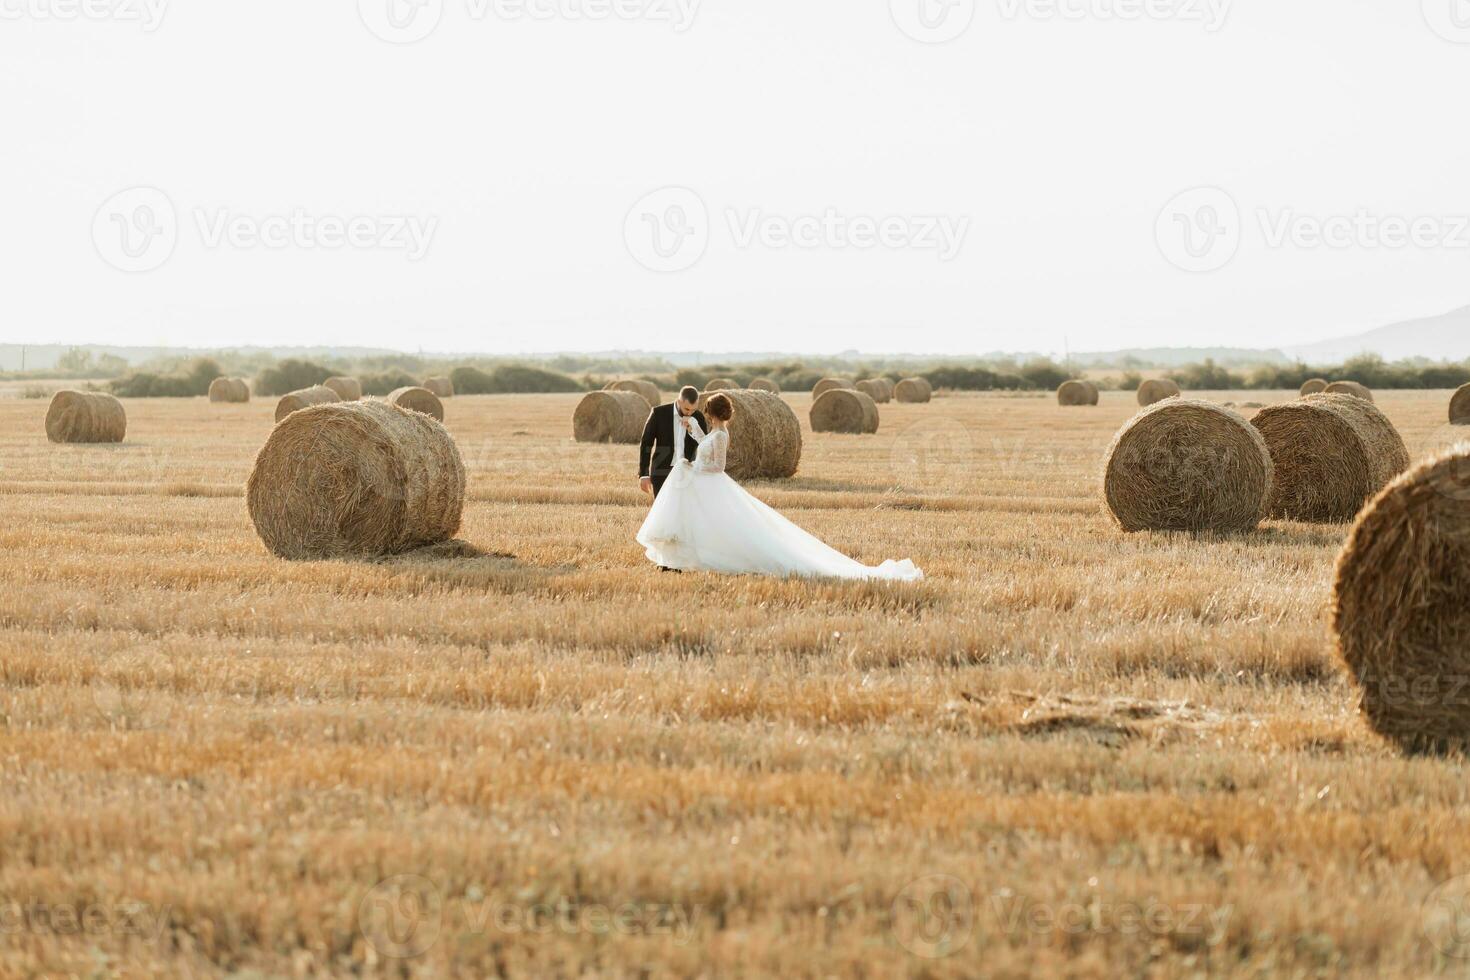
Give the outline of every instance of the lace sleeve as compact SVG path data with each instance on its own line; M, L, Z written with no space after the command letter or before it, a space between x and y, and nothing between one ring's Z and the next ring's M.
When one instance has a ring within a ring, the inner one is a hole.
M708 459L708 472L725 472L729 439L728 429L721 429L710 434L713 441Z

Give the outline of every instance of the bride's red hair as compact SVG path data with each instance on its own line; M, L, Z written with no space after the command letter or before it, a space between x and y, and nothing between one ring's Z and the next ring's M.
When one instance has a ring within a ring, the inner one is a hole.
M706 413L719 421L728 422L733 415L733 401L723 393L718 393L710 397L705 407Z

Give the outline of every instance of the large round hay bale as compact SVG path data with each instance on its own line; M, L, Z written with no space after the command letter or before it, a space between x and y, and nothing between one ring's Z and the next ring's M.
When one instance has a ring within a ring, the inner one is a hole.
M932 397L932 389L927 380L919 377L912 377L901 380L894 388L894 398L901 403L928 403Z
M643 429L650 413L650 407L641 395L625 391L601 391L588 393L578 404L573 415L574 438L578 442L605 443L639 443Z
M406 386L393 391L385 398L388 403L407 410L427 415L442 423L445 417L444 408L439 396L424 387L416 386Z
M323 386L332 389L344 401L357 401L362 399L362 387L359 380L349 377L332 377L323 382Z
M316 405L332 403L342 401L336 392L322 385L292 392L282 397L278 402L275 412L275 421L278 423L295 411Z
M1148 407L1168 398L1182 396L1181 390L1176 382L1170 379L1150 379L1141 383L1137 391L1137 399L1139 406Z
M1171 398L1141 411L1119 431L1107 453L1103 479L1103 500L1118 526L1125 531L1245 532L1256 528L1264 517L1272 486L1272 462L1263 438L1243 417L1215 403Z
M375 400L320 405L294 412L276 426L258 455L246 487L247 507L258 534L272 553L287 559L311 559L384 556L451 539L459 529L466 487L465 468L454 440L441 425L427 416Z
M244 403L250 400L249 386L244 380L239 378L220 377L212 381L208 390L208 398L211 403Z
M45 418L45 429L49 440L58 443L115 443L123 441L126 433L126 413L121 401L111 394L98 392L87 392L67 389L58 391L52 397Z
M1470 425L1470 384L1466 384L1456 391L1451 400L1449 410L1449 420L1452 425Z
M1470 751L1470 591L1470 441L1423 461L1397 478L1360 513L1338 558L1333 594L1332 619L1339 654L1360 687L1360 707L1372 728L1408 751Z
M813 388L812 395L814 400L818 398L828 390L839 389L852 389L855 385L850 379L831 377L819 380Z
M1302 397L1313 394L1325 393L1329 383L1324 379L1316 378L1304 382L1299 391L1299 395Z
M1085 407L1098 405L1100 396L1098 389L1090 382L1083 380L1070 380L1063 383L1057 391L1058 404L1064 407Z
M860 380L855 383L854 389L868 395L877 405L889 401L888 391L882 383L874 378L865 380Z
M863 434L877 433L879 425L879 412L876 404L870 396L856 389L829 389L814 401L809 417L813 432Z
M792 409L775 393L753 389L721 391L734 403L734 413L728 425L730 435L726 471L733 479L783 479L793 476L799 466L802 448L802 436L799 421ZM698 407L702 412L713 392L706 392L700 398Z
M768 378L760 377L752 379L748 387L751 390L763 391L775 394L780 394L781 390L779 385L774 381Z
M1369 499L1409 466L1410 458L1405 443L1388 418L1371 403L1343 394L1319 394L1263 409L1251 421L1264 438L1273 461L1275 476L1269 516L1314 523L1338 523L1351 521Z
M881 385L884 392L884 396L880 403L886 403L893 400L895 392L895 385L892 381L885 377L874 378L876 383Z
M628 379L612 382L605 390L632 392L639 395L647 402L650 409L656 407L662 403L662 393L656 385L649 381L637 379Z
M1370 402L1374 402L1374 397L1370 389L1360 383L1352 381L1339 381L1330 383L1325 389L1325 393L1349 395Z
M743 386L733 379L725 378L716 378L711 380L704 386L704 391L709 392L723 390L741 390Z
M445 376L434 376L426 379L421 386L429 391L440 399L454 397L454 387L450 378Z

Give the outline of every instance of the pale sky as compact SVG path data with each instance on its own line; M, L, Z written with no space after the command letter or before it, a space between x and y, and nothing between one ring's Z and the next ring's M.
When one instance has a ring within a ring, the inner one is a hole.
M1277 346L1331 337L1470 304L1470 137L1463 106L1470 83L1470 3L1465 0L382 0L207 2L200 0L0 0L0 205L0 342L191 345L334 344L484 352L614 349L940 352L1100 350L1129 346Z

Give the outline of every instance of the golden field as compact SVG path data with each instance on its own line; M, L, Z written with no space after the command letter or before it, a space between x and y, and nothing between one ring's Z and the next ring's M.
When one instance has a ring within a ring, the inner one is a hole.
M274 401L130 400L124 445L57 447L44 440L44 400L0 399L0 966L5 975L747 976L1466 976L1455 903L1469 894L1470 787L1461 760L1404 758L1368 733L1333 655L1325 617L1332 566L1346 527L1270 523L1253 535L1219 539L1119 534L1099 510L1098 469L1113 432L1137 410L1131 395L1107 393L1098 409L1059 409L1050 396L946 395L927 405L885 404L878 436L811 436L797 478L751 489L836 547L869 562L911 556L929 577L908 587L658 574L631 540L647 504L636 488L636 447L571 443L572 396L454 397L445 408L471 476L462 537L485 554L366 563L284 563L266 554L245 512L242 484L270 429ZM1381 393L1378 399L1414 452L1447 442L1446 392ZM1220 401L1285 401L1289 393L1208 393ZM805 427L810 398L788 397Z

